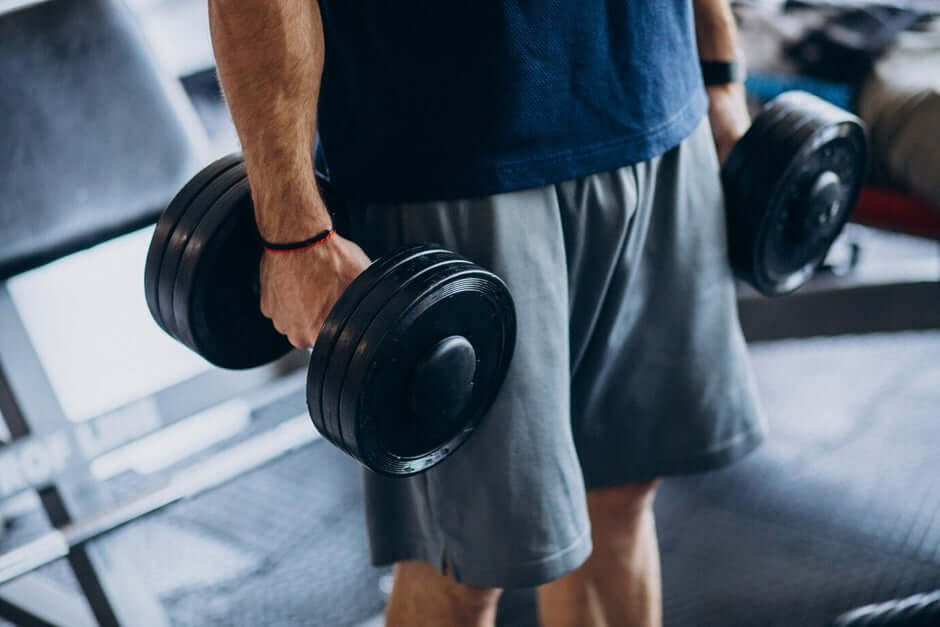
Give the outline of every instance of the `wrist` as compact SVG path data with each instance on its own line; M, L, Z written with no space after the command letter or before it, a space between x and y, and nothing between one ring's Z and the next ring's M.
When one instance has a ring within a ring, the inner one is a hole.
M722 87L730 85L742 85L746 77L746 68L743 60L738 59L720 60L703 59L699 60L705 87Z
M264 240L271 242L291 242L303 240L321 232L332 228L332 217L318 194L311 194L298 197L286 193L255 200L255 217L259 233Z
M744 84L737 82L729 83L714 85L706 85L706 92L710 101L714 103L730 99L735 100L742 99L746 99L746 94Z
M265 251L269 253L280 253L304 251L319 245L327 241L336 234L335 228L331 226L330 228L323 230L308 238L301 240L278 242L272 242L262 237L262 244Z

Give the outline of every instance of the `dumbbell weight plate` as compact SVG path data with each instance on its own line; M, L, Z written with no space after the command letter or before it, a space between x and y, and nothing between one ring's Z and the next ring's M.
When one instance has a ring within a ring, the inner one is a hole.
M725 182L727 187L733 187L733 183L737 181L741 171L748 166L748 158L762 148L761 138L764 131L768 126L787 113L787 109L775 101L771 101L764 106L759 114L754 117L750 126L742 137L738 141L728 155L721 169L722 178Z
M781 104L771 120L766 123L755 138L755 146L760 147L749 155L749 160L740 179L742 197L746 201L744 206L753 220L751 228L759 231L767 213L762 210L766 206L769 196L775 184L776 179L784 165L780 160L780 140L799 122L800 112Z
M183 254L191 236L212 204L234 185L245 179L246 175L243 163L236 163L216 178L198 194L194 198L180 217L169 237L163 256L158 278L158 304L161 315L169 334L179 340L185 342L181 336L174 310L174 303L176 283Z
M357 360L361 360L375 338L366 337L367 331L376 327L387 331L396 318L386 315L389 310L413 301L429 273L440 272L440 267L456 265L467 267L473 264L449 251L439 251L405 260L396 264L396 271L389 275L389 279L378 286L369 299L364 299L360 306L351 316L346 326L350 332L338 342L324 380L322 393L327 414L343 442L345 448L354 456L359 458L355 431L356 419L343 415L342 396L350 387L350 374Z
M755 259L755 270L763 282L776 284L779 280L804 281L803 276L789 278L794 273L803 272L804 263L792 264L796 251L792 247L788 250L780 250L781 244L786 246L786 235L783 230L792 213L802 211L795 197L791 203L781 195L792 194L794 187L788 184L785 175L804 144L819 127L819 120L804 108L795 103L787 103L792 112L787 117L786 123L775 128L771 138L774 148L774 158L767 163L770 172L759 207L779 206L777 210L767 209L760 228L756 249L764 252ZM783 253L791 259L786 269L777 267L775 272L766 267L769 260L776 267L784 260L782 256L773 253Z
M842 132L852 134L851 127L828 127L821 129L822 135L816 135L812 141L820 140L826 144L824 148L810 147L798 155L795 163L805 162L805 164L788 172L783 183L779 198L780 203L792 202L798 209L789 213L785 222L782 218L766 251L764 266L769 276L785 276L789 272L796 277L798 264L803 263L802 272L808 277L824 259L830 247L850 217L862 184L860 173L866 167L858 163L859 146L863 139L858 136L851 138ZM816 181L822 182L824 172L832 191L817 196L826 198L822 203L807 200Z
M754 119L751 126L732 149L721 169L721 175L726 203L726 218L729 253L733 265L740 277L751 283L749 276L741 270L751 266L754 247L751 235L758 231L762 214L757 208L761 206L755 198L755 190L760 190L766 176L767 169L764 164L768 158L768 143L766 139L768 129L790 113L788 108L776 100L768 103Z
M759 142L763 149L747 156L748 163L740 180L740 198L745 201L737 207L737 216L730 222L740 230L729 237L741 246L735 267L741 277L764 293L777 293L776 287L767 287L773 282L764 275L762 265L769 226L775 218L768 209L776 189L780 174L794 154L786 151L786 141L793 132L802 128L805 122L803 112L795 108L784 98L778 98L775 102L778 114L765 127ZM743 213L747 213L751 220L743 224L738 217Z
M406 248L394 254L383 256L373 261L346 289L331 309L319 333L317 341L312 349L308 374L308 409L316 427L323 434L326 430L323 421L323 411L319 394L322 387L322 380L337 339L343 331L349 316L363 298L371 291L372 287L394 269L394 265L400 258L407 258L419 253L426 253L429 249L427 245L420 244Z
M767 295L783 294L795 289L808 279L847 220L858 194L866 165L866 145L863 127L853 116L808 94L788 91L766 106L753 126L762 130L735 146L722 173L728 204L729 251L736 274ZM832 169L838 176L822 175Z
M379 258L366 268L343 292L328 314L319 333L310 356L310 366L307 371L307 405L314 424L323 436L332 441L332 433L338 433L339 427L338 420L334 407L326 408L322 400L323 381L331 362L334 348L339 341L342 346L355 346L361 333L348 326L348 320L353 313L370 307L360 308L360 304L378 285L393 286L397 278L389 276L404 263L419 256L448 252L442 249L419 244ZM346 449L344 442L334 442L339 447ZM332 422L327 427L326 418L328 413ZM345 354L351 352L346 347Z
M342 435L342 426L339 415L339 395L349 362L361 344L363 332L369 323L394 294L417 273L430 264L453 258L454 254L434 246L426 246L412 253L407 250L392 255L388 262L382 262L376 272L369 272L370 267L351 284L352 292L347 288L340 300L346 300L347 294L358 301L354 307L341 306L335 318L345 315L336 326L340 333L331 337L332 324L319 334L317 344L322 342L332 344L332 349L322 372L315 372L313 367L308 372L308 407L314 412L314 401L319 400L320 415L325 436L352 455ZM378 271L384 268L380 279ZM362 294L360 299L354 294Z
M236 164L242 162L238 155L228 155L208 165L199 172L176 194L158 220L152 236L145 263L145 296L148 307L153 318L162 329L168 332L168 327L159 310L158 287L159 275L165 250L171 235L181 217L185 213L193 199L209 184L217 177Z
M758 220L753 224L759 239L766 231L769 219L774 217L765 210L773 198L782 172L786 170L796 153L800 144L792 149L790 145L793 138L806 130L807 126L812 120L808 118L803 111L784 103L781 107L782 115L778 116L765 130L761 139L765 149L761 154L755 155L747 171L750 176L745 177L748 185L745 192L751 206L762 209L753 212ZM752 246L752 250L763 250L763 242Z
M499 278L476 265L443 264L411 283L410 290L402 290L372 322L361 344L365 349L350 362L341 396L341 416L345 424L344 433L355 433L356 457L377 472L395 476L408 475L425 470L448 456L470 436L495 398L511 361L515 337L515 316L511 298L505 285ZM465 338L472 347L475 364L468 396L454 408L445 409L446 403L434 404L423 412L413 401L416 365L443 340L454 337Z
M190 237L181 259L174 294L174 309L181 340L214 365L225 368L240 369L260 366L287 354L291 349L289 342L260 311L258 288L258 272L262 248L255 224L248 181L245 177L213 203Z
M846 113L811 98L799 98L800 94L793 94L793 107L801 111L804 121L799 128L780 142L781 164L779 174L767 201L767 220L759 238L758 250L763 253L755 260L756 278L764 285L764 291L777 294L790 292L810 277L849 218L859 192L865 170L866 143L863 128ZM830 182L822 203L810 201L812 188L817 181Z

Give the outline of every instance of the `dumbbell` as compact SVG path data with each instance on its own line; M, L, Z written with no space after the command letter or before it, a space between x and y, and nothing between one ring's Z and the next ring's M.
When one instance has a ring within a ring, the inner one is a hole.
M865 177L868 161L868 146L864 126L858 118L806 92L792 91L783 93L765 105L748 130L732 149L721 170L721 175L726 202L728 242L731 264L737 276L767 296L783 295L796 290L810 279L850 217Z
M416 244L374 261L349 285L329 313L311 352L307 381L308 408L313 423L325 438L371 469L385 475L406 476L427 470L453 453L472 433L497 395L513 355L516 330L515 307L506 285L498 276L448 250L432 244ZM258 275L262 249L242 157L229 155L214 162L194 176L172 200L156 224L145 264L145 296L154 321L168 334L218 367L233 369L255 368L286 355L293 347L261 313ZM342 208L333 203L330 210L342 214Z

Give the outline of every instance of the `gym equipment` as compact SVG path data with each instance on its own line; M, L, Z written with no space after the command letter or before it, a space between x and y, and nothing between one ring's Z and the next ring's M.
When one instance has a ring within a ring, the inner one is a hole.
M73 549L176 502L211 490L277 459L314 441L317 437L305 424L293 419L284 422L269 431L242 442L212 457L173 474L164 484L101 511L96 514L47 533L7 553L0 555L0 585L69 555Z
M4 76L4 87L0 92L0 133L7 148L0 156L0 189L4 190L0 213L3 235L0 239L0 278L7 278L153 222L166 201L200 162L205 139L191 106L176 96L177 86L155 65L127 7L113 0L61 0L50 3L31 3L0 3L0 75ZM68 50L70 54L51 54L53 50Z
M219 405L231 397L232 389L244 396L259 389L277 388L284 369L301 367L301 362L293 355L275 366L249 371L211 371L197 376L191 384L175 387L93 418L77 423L67 421L41 433L20 437L0 447L0 504L28 490L41 490L71 477L81 476L96 459L124 446L162 431ZM173 395L188 388L200 391L185 403L175 399Z
M822 24L806 33L802 38L786 47L786 53L797 65L799 74L812 75L858 86L869 73L874 62L895 42L902 32L915 26L929 14L914 7L865 6L858 8L843 9L827 18Z
M329 314L317 338L308 373L308 404L314 425L326 438L377 473L404 477L427 469L446 458L469 437L496 396L507 371L515 343L515 309L506 285L497 276L447 250L423 243L376 260L347 288ZM289 343L260 312L258 269L263 249L254 220L250 190L240 156L226 156L207 166L182 188L159 219L148 252L145 274L145 293L152 316L167 333L217 366L233 369L252 368L275 360L292 350ZM342 214L342 207L331 203L333 213Z
M721 171L726 203L729 252L733 269L738 276L764 295L775 296L793 292L809 280L848 220L858 197L866 173L868 158L866 133L860 119L806 92L792 91L782 94L768 103L755 118L750 128L732 149Z
M912 194L883 187L867 186L862 190L852 221L880 229L913 235L919 237L940 241L940 207L935 207L927 200Z

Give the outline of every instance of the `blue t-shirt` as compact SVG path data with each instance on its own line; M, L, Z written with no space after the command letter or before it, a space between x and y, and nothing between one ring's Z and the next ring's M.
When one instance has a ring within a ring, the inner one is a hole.
M642 161L671 149L694 130L707 105L698 62L690 0L398 0L320 0L326 46L318 114L320 144L330 180L341 195L362 201L394 202L466 198L546 185Z

